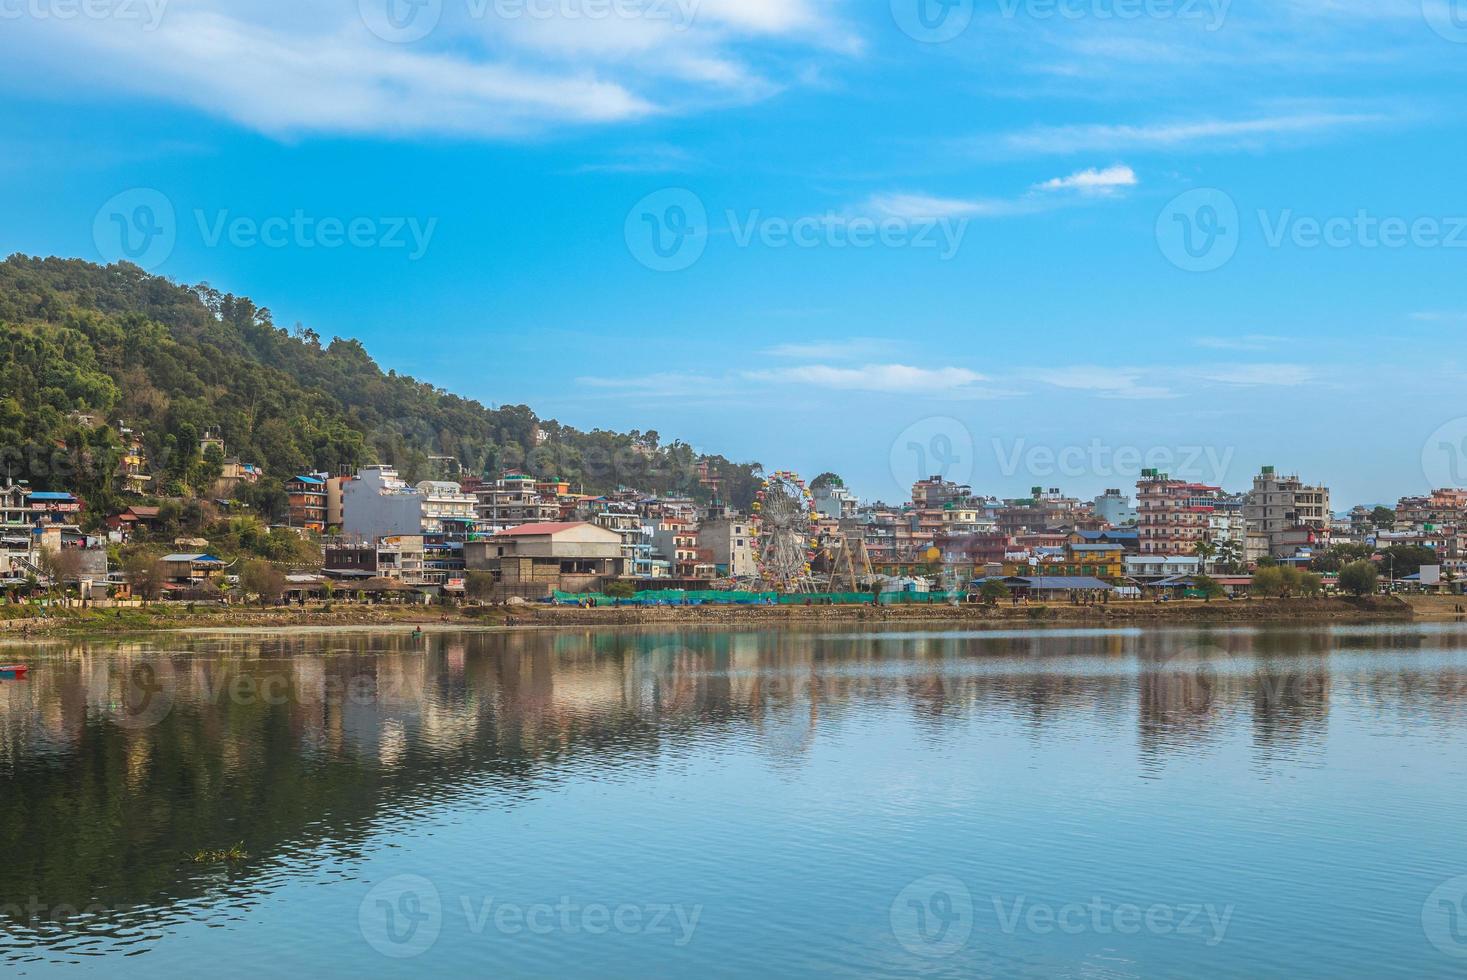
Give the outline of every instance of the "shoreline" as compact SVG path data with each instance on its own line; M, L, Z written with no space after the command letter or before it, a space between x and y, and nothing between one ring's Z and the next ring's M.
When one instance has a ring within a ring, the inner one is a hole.
M159 633L342 632L470 631L489 632L594 627L617 628L651 626L711 627L825 625L950 624L969 629L1205 625L1210 624L1467 622L1461 597L1441 596L1346 598L1348 597L1116 603L1098 606L1043 605L1023 606L731 606L624 608L518 607L512 610L372 607L234 609L186 612L162 607L111 612L104 610L69 611L52 617L0 621L0 646L53 638L88 638Z

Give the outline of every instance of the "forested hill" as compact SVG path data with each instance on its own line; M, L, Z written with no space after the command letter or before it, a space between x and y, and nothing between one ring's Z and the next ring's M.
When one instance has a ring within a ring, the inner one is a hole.
M758 466L698 455L684 443L661 444L657 432L584 432L537 418L528 406L493 409L378 366L357 340L336 338L325 344L309 328L278 328L267 308L206 286L184 287L126 264L104 267L78 260L13 256L0 265L0 466L39 489L73 490L87 495L94 508L116 495L109 483L118 453L116 426L87 426L84 414L98 422L123 420L143 432L160 495L204 494L218 464L198 455L198 437L209 428L221 433L230 455L262 465L272 484L308 469L332 472L374 461L395 464L410 481L435 475L431 456L454 456L470 473L488 477L512 469L569 480L593 494L625 487L708 496L697 480L698 462L706 460L722 479L726 501L746 505L755 491ZM492 379L496 361L486 349L484 374Z

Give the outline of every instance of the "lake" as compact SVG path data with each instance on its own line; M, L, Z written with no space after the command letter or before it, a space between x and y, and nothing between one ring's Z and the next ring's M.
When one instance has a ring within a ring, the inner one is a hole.
M1050 977L1359 977L1467 975L1467 628L1445 625L976 632L636 631L218 634L0 647L0 661L32 664L29 680L0 682L0 973L22 976L480 975L501 977L796 976Z

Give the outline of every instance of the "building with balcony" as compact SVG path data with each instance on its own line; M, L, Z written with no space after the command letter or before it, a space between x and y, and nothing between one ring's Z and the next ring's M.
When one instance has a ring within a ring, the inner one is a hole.
M288 502L287 522L290 527L320 533L324 532L326 524L326 501L325 474L296 475L285 482L284 487Z
M1221 491L1219 487L1172 479L1156 470L1144 470L1138 484L1138 532L1141 555L1188 556L1195 554L1197 543L1210 540L1212 515L1217 508Z
M1332 520L1329 488L1304 485L1298 476L1280 476L1274 467L1268 465L1255 477L1252 490L1246 495L1245 514L1250 561L1265 557L1292 558L1300 551L1328 545Z

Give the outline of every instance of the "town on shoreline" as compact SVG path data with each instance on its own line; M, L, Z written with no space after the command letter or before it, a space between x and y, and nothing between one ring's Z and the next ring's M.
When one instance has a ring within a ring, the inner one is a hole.
M1114 611L1133 606L1380 594L1461 595L1464 579L1467 489L1445 488L1385 506L1332 511L1329 489L1265 466L1241 493L1145 469L1131 494L1114 488L1089 501L1041 485L1019 500L985 496L940 474L917 479L903 503L861 502L835 473L808 482L788 470L771 472L743 506L730 503L717 467L698 463L687 493L585 493L565 480L515 471L480 477L446 457L435 457L433 478L409 482L391 465L369 465L339 475L313 471L275 482L255 463L232 457L218 432L204 432L195 457L213 478L207 498L156 494L142 436L118 422L124 447L111 508L94 507L74 492L5 479L0 497L0 622L87 613L91 621L148 624L194 613L291 606L319 615L349 608L459 608L470 616L509 615L537 605L626 610L678 607L760 607L789 616L798 608L853 606L884 610L899 606L977 607L1026 617L1039 608Z

